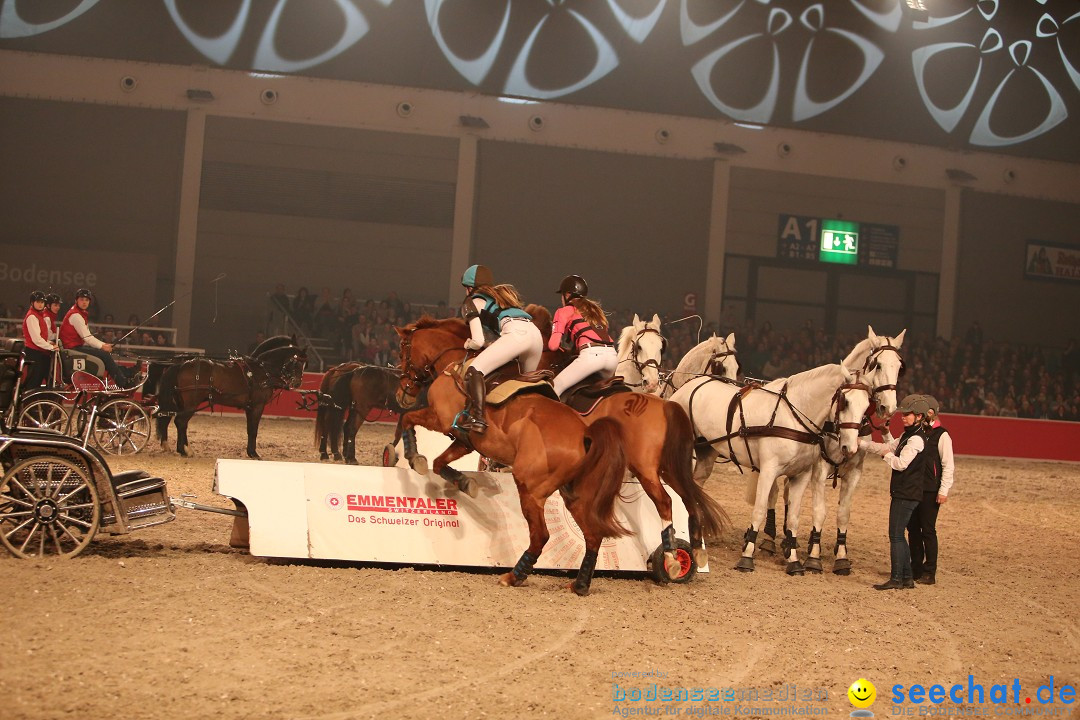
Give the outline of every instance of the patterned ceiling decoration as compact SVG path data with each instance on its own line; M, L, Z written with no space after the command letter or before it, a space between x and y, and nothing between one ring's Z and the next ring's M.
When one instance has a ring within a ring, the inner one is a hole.
M1075 0L925 0L926 14L914 14L903 0L423 0L120 0L0 0L0 48L178 64L209 64L226 68L440 89L738 121L941 146L987 150L1080 163L1080 13Z

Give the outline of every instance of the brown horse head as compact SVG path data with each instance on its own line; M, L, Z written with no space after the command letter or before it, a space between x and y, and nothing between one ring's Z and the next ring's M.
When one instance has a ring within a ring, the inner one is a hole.
M453 358L450 351L459 350L464 354L464 340L471 336L468 327L461 318L436 319L429 316L423 316L419 320L404 327L395 327L400 339L400 367L402 374L396 398L400 406L407 409L415 406L417 398Z

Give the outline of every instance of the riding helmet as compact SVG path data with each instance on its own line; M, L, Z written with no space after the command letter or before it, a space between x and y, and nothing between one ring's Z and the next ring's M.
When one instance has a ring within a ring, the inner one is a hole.
M75 294L75 299L81 298L85 298L92 299L92 294L90 290L85 288L79 288Z
M47 305L51 305L57 303L61 303L61 299L59 295L55 293L50 293L45 296L45 301Z
M461 283L464 287L471 288L494 285L494 278L490 269L483 265L471 265L464 273L462 277Z
M919 394L911 394L905 396L898 407L898 412L902 414L912 413L917 414L926 415L930 409L929 405L923 396Z
M557 292L560 294L570 294L571 298L578 297L586 297L588 294L588 287L586 282L580 275L568 275L563 279Z
M31 292L30 299L31 303L36 302L44 302L46 299L45 294L41 291L36 290Z

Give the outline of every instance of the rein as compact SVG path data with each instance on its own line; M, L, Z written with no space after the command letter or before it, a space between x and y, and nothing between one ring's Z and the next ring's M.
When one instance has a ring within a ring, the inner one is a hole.
M404 397L416 398L432 383L439 373L436 366L446 353L454 351L460 351L468 354L469 351L462 347L451 346L444 349L429 363L419 371L413 366L411 359L411 349L414 330L402 339L401 350L402 364L400 386Z
M635 383L623 381L628 385L634 387L642 387L644 384L644 370L649 367L655 367L660 374L661 372L660 361L651 358L643 363L638 360L638 354L640 351L640 339L645 335L650 333L655 334L661 338L662 344L661 353L666 345L666 339L657 329L646 327L639 331L634 338L631 344L629 356L619 361L619 365L626 362L632 362L641 380Z

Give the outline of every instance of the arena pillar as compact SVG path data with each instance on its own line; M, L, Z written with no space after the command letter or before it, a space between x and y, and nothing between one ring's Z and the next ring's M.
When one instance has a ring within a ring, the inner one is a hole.
M453 236L449 271L447 304L453 309L462 296L461 274L470 264L476 194L478 144L476 135L464 135L459 142L458 167L456 180Z
M176 346L188 346L190 341L192 298L194 281L201 180L205 135L205 110L192 107L187 112L187 119L182 172L177 236L174 290L173 324L177 329Z
M730 199L730 163L724 159L715 159L713 163L713 181L708 243L706 254L706 268L704 302L702 313L706 321L721 319L724 283L724 270L727 234L727 222Z
M951 338L954 330L959 247L960 241L963 188L957 185L951 185L945 189L945 209L940 266L936 329L938 337Z

